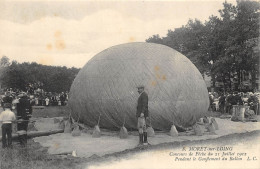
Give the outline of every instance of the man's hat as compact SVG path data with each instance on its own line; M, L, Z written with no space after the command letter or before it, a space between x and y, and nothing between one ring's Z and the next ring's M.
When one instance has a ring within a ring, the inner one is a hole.
M4 103L4 108L11 108L12 104L11 106L11 103Z

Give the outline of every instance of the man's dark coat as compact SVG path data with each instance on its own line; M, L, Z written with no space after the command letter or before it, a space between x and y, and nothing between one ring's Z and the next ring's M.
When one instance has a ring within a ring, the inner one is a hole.
M144 113L144 117L148 117L148 96L146 92L144 92L139 96L138 101L137 108L136 117L140 117L140 114L143 113Z

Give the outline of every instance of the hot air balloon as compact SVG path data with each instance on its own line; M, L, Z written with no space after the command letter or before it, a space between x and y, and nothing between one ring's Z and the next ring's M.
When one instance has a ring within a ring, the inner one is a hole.
M202 76L194 64L186 57L172 48L159 44L140 42L135 42L113 46L99 53L86 63L75 78L70 90L68 103L72 117L85 124L93 127L98 123L100 127L111 129L119 128L123 126L127 128L136 128L137 123L136 114L137 99L139 95L136 86L144 85L149 98L148 104L150 117L153 128L161 130L169 130L173 124L179 126L187 127L192 125L206 113L209 105L208 92Z

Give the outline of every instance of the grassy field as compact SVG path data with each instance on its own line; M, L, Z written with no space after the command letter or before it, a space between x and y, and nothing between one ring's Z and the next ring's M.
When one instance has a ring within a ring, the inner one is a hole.
M57 169L72 168L72 169L76 168L80 168L78 165L81 160L80 158L68 157L65 159L53 155L49 155L46 148L41 147L38 143L32 142L34 141L30 139L26 148L22 148L15 141L13 149L0 149L0 168L3 169L7 168L12 169L47 169L45 168L52 169Z
M79 164L85 160L81 158L69 157L70 156L64 157L47 154L47 148L42 147L39 143L35 143L32 139L28 139L28 143L26 148L22 148L19 144L17 140L13 140L13 149L3 149L1 144L0 151L0 168L3 169L48 169L60 169L69 168L73 169L80 168ZM46 107L43 109L33 109L33 117L55 117L68 116L68 112L65 106L59 107Z

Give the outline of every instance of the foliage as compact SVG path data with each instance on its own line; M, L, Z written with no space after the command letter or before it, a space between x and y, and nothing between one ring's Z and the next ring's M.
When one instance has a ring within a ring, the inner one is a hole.
M204 23L202 23L198 20L189 20L186 25L176 29L173 31L169 29L167 36L162 38L158 35L154 35L146 40L147 42L160 43L169 46L185 55L195 64L202 74L206 73L211 75L213 82L213 87L215 81L221 81L225 84L229 82L231 89L231 78L236 78L240 84L241 80L240 74L245 71L251 73L253 78L252 82L255 87L255 75L259 70L259 20L260 14L259 12L260 6L259 2L253 1L238 1L236 6L226 2L223 3L223 9L219 10L220 16L210 16L208 20Z
M52 92L56 92L69 91L71 85L75 77L79 71L79 69L75 68L68 68L64 66L63 67L49 66L41 65L34 62L32 63L17 63L16 61L12 61L12 63L7 62L5 69L2 73L0 79L2 83L2 87L5 88L14 88L22 90L26 90L26 87L28 87L28 84L33 84L38 83L42 84L41 86L45 91Z
M5 67L10 65L9 58L5 56L3 56L0 61L0 67Z

